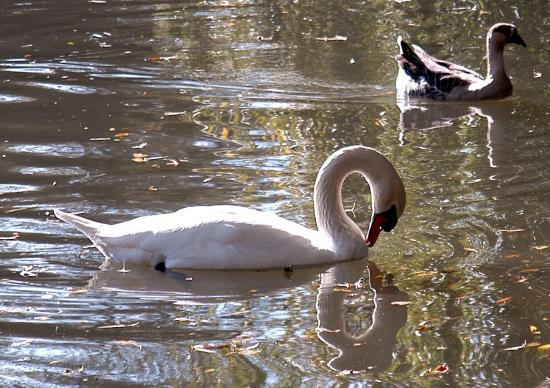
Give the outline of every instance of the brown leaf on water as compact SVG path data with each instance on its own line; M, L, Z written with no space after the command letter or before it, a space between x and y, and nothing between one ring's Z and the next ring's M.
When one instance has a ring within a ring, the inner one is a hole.
M425 324L421 324L416 327L416 330L421 331L426 331L431 329L434 327L431 325Z
M530 325L529 327L531 334L536 335L540 335L541 333L538 328L538 327L534 325Z
M129 132L119 132L114 135L115 138L123 138L129 136Z
M508 259L511 259L520 257L522 255L519 253L511 253L504 256L504 257Z
M177 56L163 56L155 55L148 58L149 63L150 62L169 61L177 58Z
M463 249L468 252L470 252L477 253L478 251L477 249L465 247Z
M543 344L545 345L538 346L537 349L539 351L546 353L550 351L550 344Z
M526 348L527 346L527 341L524 341L523 344L520 345L507 348L503 349L506 351L514 351Z
M443 374L448 373L450 369L446 363L440 363L435 367L431 369L430 368L429 374L435 375L439 374Z
M531 269L527 268L529 269L523 269L518 272L521 273L526 273L537 272L540 270L536 268L529 268Z
M496 304L505 304L511 301L512 300L512 296L506 296L501 298L496 301Z
M86 293L88 292L88 289L84 288L80 288L82 289L78 289L69 291L69 295L76 295Z
M15 240L19 238L20 237L19 233L15 232L12 232L11 236L6 236L0 237L0 240ZM7 214L7 211L6 212Z

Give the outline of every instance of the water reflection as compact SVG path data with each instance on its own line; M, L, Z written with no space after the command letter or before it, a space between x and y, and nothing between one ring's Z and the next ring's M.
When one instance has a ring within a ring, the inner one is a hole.
M331 368L338 371L378 371L387 369L391 365L397 333L407 320L407 306L404 302L408 300L408 294L401 291L387 279L385 286L383 276L376 264L362 260L342 263L332 266L298 268L290 272L278 270L256 271L212 271L198 270L181 272L177 271L160 272L144 267L135 267L129 272L122 272L112 263L107 263L105 267L94 274L88 285L90 290L108 290L142 299L157 300L174 300L176 305L213 304L231 303L236 301L253 300L278 292L308 285L313 282L320 281L316 302L317 318L317 336L324 343L338 350L339 354L327 363ZM358 336L351 334L346 325L344 302L349 293L356 291L361 294L373 291L374 310L372 314L372 323L365 333ZM369 273L365 274L367 264Z
M327 363L331 368L340 371L381 371L390 367L393 359L393 350L396 343L397 332L407 321L407 308L406 303L398 303L408 301L408 294L401 291L389 281L385 287L383 276L374 262L368 262L368 282L362 283L359 268L345 267L336 267L332 268L322 275L317 297L317 311L318 327L317 334L319 338L328 345L338 350L339 354ZM363 335L354 335L350 333L346 325L344 302L348 293L338 287L342 285L348 285L352 283L359 291L367 287L374 293L373 299L375 306L372 315L372 323Z
M397 103L400 113L399 125L400 141L402 145L406 142L406 135L408 131L425 130L449 127L454 125L458 119L475 120L476 116L487 120L487 144L489 165L494 168L505 166L509 157L509 153L512 149L510 139L514 129L508 127L515 112L517 101L510 99L497 101L477 102L442 103L429 102L411 99L400 99Z

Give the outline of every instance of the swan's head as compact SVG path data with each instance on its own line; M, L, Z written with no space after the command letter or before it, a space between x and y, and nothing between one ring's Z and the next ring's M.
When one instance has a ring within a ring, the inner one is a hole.
M390 232L397 224L404 211L406 202L406 196L404 186L401 179L392 167L394 174L387 174L388 181L380 187L382 192L373 192L373 213L366 239L366 243L370 248L375 244L381 231Z
M493 41L503 46L507 44L517 44L526 47L526 43L519 34L515 25L507 23L497 23L489 30L488 35L489 40Z

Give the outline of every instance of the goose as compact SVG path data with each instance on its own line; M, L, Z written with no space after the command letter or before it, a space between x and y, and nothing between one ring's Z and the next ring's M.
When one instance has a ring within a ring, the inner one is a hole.
M513 86L505 71L503 54L505 45L513 43L526 47L526 43L521 37L513 24L499 23L491 27L487 33L486 42L487 76L484 78L479 74L462 66L446 61L437 59L429 55L421 48L415 45L410 45L399 36L397 42L401 53L395 57L399 68L396 84L397 96L418 96L440 101L449 100L477 100L506 98L512 94Z
M152 266L161 271L174 268L185 269L253 270L322 264L364 258L369 247L374 245L381 230L388 232L395 227L404 210L406 199L404 186L400 177L388 159L376 150L358 145L340 149L331 155L320 168L314 187L314 209L318 230L312 230L274 214L233 205L191 206L172 213L139 217L128 221L112 225L95 222L73 214L54 209L56 217L70 224L87 236L107 260L113 259L124 264L133 263ZM358 226L346 214L343 207L341 191L345 178L353 172L361 173L371 188L372 206L372 215L366 239Z

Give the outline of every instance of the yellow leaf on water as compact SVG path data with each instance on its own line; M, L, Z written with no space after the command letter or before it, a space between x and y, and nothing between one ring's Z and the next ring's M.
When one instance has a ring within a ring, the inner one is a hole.
M538 347L537 346L537 350L538 350L542 352L549 352L550 350L550 344L546 344L542 345Z
M531 325L529 326L531 334L535 335L539 335L541 334L538 328L534 325Z
M119 132L114 135L116 139L117 138L121 138L129 136L129 132Z

